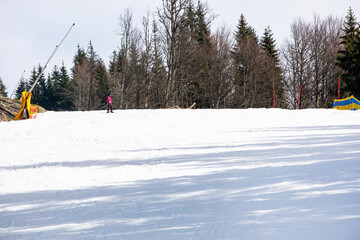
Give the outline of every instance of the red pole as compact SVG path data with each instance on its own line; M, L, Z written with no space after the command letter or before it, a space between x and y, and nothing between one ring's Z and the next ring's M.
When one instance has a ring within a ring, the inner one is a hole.
M302 86L300 85L299 95L298 100L298 104L297 109L299 109L300 103L300 99Z
M340 109L339 103L340 101L340 77L339 75L338 84L338 109Z
M273 108L275 108L275 90L274 88L273 95Z

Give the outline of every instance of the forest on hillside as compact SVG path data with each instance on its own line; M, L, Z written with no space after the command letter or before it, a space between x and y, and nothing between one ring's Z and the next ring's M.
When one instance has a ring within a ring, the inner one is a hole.
M132 12L128 8L119 17L117 33L121 40L121 45L116 47L107 63L98 55L91 41L86 47L78 46L74 55L72 68L67 70L65 66L54 66L47 76L42 76L33 91L32 102L40 105L49 110L98 110L106 105L106 95L112 92L114 109L145 109L168 108L176 106L186 108L196 103L196 108L268 108L272 107L293 109L298 108L329 108L338 94L338 80L341 76L341 97L352 95L360 98L360 27L353 10L349 8L345 19L329 16L323 19L315 14L311 23L297 17L291 25L291 36L280 46L276 43L269 25L260 37L241 13L235 30L224 26L212 31L210 30L214 15L206 4L200 1L186 0L164 0L155 13L149 13L142 18L142 26L135 26ZM39 65L33 68L29 79L22 79L16 89L15 97L20 99L22 91L28 90L44 68ZM6 88L0 78L0 94L7 96Z

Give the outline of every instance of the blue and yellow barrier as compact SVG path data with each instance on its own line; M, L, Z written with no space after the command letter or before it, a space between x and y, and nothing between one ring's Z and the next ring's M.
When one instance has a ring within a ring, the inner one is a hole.
M356 110L360 109L360 101L358 100L353 96L343 99L339 99L341 100L339 102L336 98L336 100L334 100L333 108L335 109L344 110Z

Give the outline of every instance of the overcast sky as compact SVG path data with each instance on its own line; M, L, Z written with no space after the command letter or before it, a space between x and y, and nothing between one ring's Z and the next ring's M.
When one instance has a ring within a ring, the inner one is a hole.
M162 0L17 0L0 0L0 78L4 81L9 97L25 69L24 77L28 79L34 66L44 65L56 46L61 40L73 23L77 24L49 64L46 73L50 73L54 65L61 66L63 61L69 72L78 44L85 49L91 39L95 50L107 65L113 51L119 47L120 37L115 34L118 27L118 19L127 7L133 11L134 20L138 27L141 27L141 19L149 10L152 14L157 7L161 7ZM241 13L244 15L248 22L256 31L258 36L262 36L264 30L268 25L272 30L278 46L290 35L290 26L297 16L310 22L316 12L322 18L332 15L341 18L345 17L350 6L352 7L358 20L360 20L360 0L249 0L206 0L209 6L217 16L212 25L212 29L224 24L234 31Z

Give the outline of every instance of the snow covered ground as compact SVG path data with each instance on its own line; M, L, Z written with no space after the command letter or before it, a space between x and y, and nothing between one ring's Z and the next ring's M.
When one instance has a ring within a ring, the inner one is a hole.
M176 239L303 240L358 240L360 236L360 111L314 110L249 109L245 110L128 110L107 114L103 111L85 112L47 112L39 115L36 120L0 122L0 240L54 239L78 240L107 239L111 240L132 239Z

